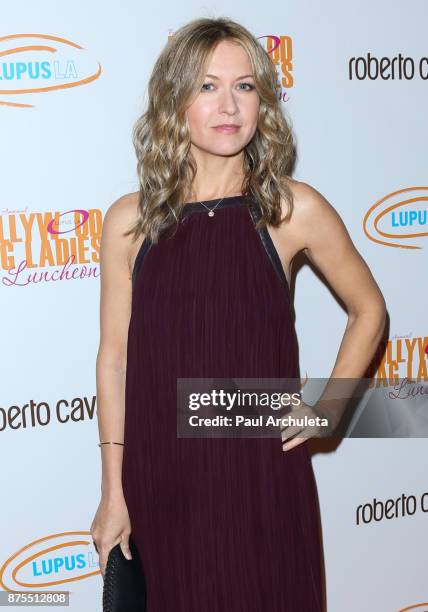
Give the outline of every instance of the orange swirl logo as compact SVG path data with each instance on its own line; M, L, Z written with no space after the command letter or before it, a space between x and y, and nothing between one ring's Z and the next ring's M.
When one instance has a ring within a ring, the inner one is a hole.
M421 238L428 235L428 212L427 208L428 194L428 187L409 187L388 194L371 206L365 215L363 223L363 228L367 237L374 242L391 247L407 249L421 249L422 247L413 242L420 242Z
M89 531L72 531L46 536L28 544L10 556L3 564L0 569L0 586L7 591L34 589L61 585L67 583L78 581L100 573L97 553L94 548Z
M423 603L415 604L405 608L399 608L401 609L397 611L400 612L428 612L428 602Z
M33 107L34 104L15 101L5 100L7 96L31 95L85 85L99 78L102 70L101 65L90 57L87 51L78 44L67 39L51 35L33 33L31 34L16 34L0 37L0 105L18 107Z

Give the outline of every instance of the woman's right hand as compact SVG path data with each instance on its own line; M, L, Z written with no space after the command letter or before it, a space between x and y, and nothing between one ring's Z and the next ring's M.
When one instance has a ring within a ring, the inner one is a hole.
M132 557L129 545L129 536L131 532L131 525L127 507L123 494L115 495L102 495L101 500L91 526L90 531L94 544L99 556L99 562L101 574L104 579L106 565L109 552L116 544L120 543L122 552L127 559L131 559Z

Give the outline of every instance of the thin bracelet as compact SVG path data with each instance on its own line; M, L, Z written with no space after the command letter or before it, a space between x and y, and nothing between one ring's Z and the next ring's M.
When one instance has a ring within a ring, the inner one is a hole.
M99 443L98 446L101 447L101 445L108 444L115 444L123 446L125 445L123 443L115 442L101 442L103 443Z

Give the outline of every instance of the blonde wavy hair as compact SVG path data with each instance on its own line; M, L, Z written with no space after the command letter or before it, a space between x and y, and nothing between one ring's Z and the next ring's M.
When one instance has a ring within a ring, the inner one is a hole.
M199 93L204 82L207 62L216 45L225 39L240 44L248 53L260 102L258 122L255 134L244 150L242 194L253 198L260 203L262 215L257 228L267 223L277 226L281 223L281 198L285 201L287 210L285 220L291 215L294 197L287 181L295 159L295 145L290 125L283 115L279 102L277 73L269 55L255 37L243 26L227 18L201 18L190 21L175 32L163 49L154 66L148 85L148 108L138 119L133 127L132 137L137 157L137 173L139 182L138 211L137 219L126 235L133 233L135 241L141 233L154 243L165 228L178 221L179 214L188 196L193 197L192 187L197 165L190 149L191 139L185 111Z

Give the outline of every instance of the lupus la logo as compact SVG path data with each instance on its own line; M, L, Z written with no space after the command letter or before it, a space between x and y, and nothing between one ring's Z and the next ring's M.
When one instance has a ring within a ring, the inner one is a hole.
M67 39L52 35L34 33L30 34L14 34L0 37L0 105L18 107L35 107L32 103L18 102L17 97L26 96L85 85L98 79L102 70L100 64L92 58L86 50L78 44Z
M420 603L411 605L407 607L399 609L398 612L428 612L428 602L423 602L425 603Z
M374 242L390 247L406 249L421 249L421 239L428 235L428 217L427 213L428 187L408 187L388 194L373 204L366 213L363 222L363 228L367 237Z
M0 585L5 591L23 590L27 588L31 590L78 581L100 573L98 556L94 548L90 532L86 531L70 531L46 536L29 543L10 556L0 568Z
M6 271L0 280L4 286L25 286L42 282L80 279L99 276L98 269L102 224L102 211L98 209L77 209L64 212L47 212L17 213L0 216L0 270ZM45 268L56 268L51 270Z

